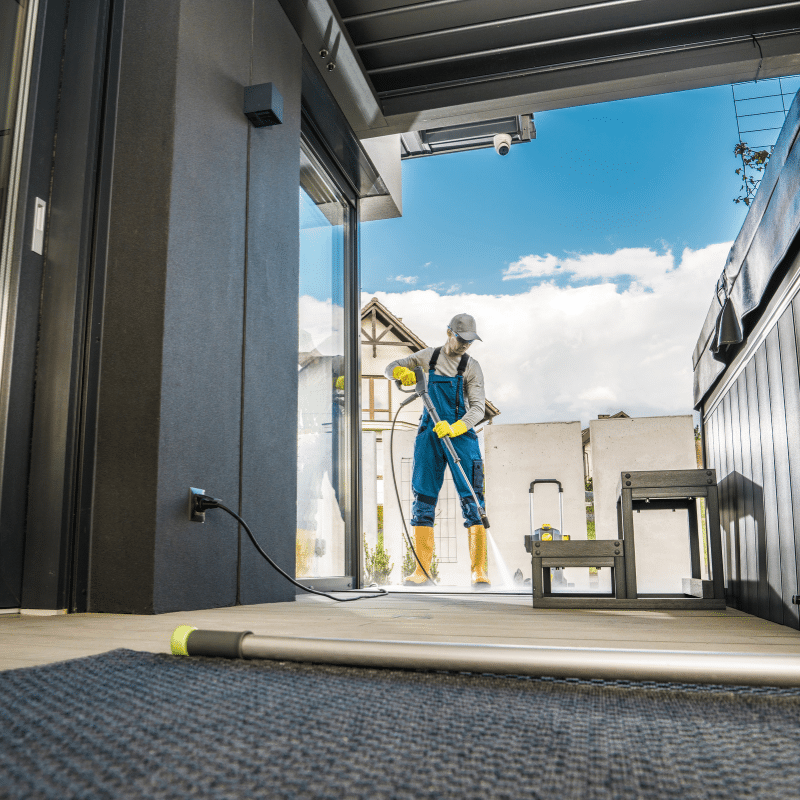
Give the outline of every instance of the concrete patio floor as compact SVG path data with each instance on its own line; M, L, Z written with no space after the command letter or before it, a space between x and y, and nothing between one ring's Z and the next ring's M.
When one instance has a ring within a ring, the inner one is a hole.
M264 635L406 641L477 643L662 650L733 652L759 654L800 654L800 632L730 609L723 611L611 611L531 609L530 596L486 595L431 595L400 593L361 602L337 603L315 596L299 596L296 602L234 607L156 615L77 614L52 616L0 614L0 670L34 666L102 653L117 648L167 654L171 632L181 623L200 628L236 631L247 630Z

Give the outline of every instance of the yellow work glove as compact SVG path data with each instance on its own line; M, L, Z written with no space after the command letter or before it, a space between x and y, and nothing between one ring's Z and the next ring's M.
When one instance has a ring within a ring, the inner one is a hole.
M435 425L433 429L440 439L445 436L456 437L461 435L468 430L467 425L460 420L451 425L445 421L441 421Z
M466 433L468 429L466 425L462 420L457 420L451 427L450 437L456 437Z
M441 421L434 425L433 431L438 435L439 439L451 435L452 431L451 427L449 423L445 421Z
M335 388L339 390L344 390L345 386L345 380L343 375L337 378L335 384Z
M400 381L405 386L411 386L416 384L416 377L413 371L401 366L396 366L393 371L393 378Z

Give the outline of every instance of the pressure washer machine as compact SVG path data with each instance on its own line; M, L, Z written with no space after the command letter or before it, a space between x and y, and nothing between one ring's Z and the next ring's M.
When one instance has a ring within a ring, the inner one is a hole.
M532 543L536 541L550 541L569 540L571 536L563 533L563 488L561 482L556 479L536 479L531 482L529 490L530 524L530 532L525 535L525 548L528 553L532 553ZM544 523L538 528L534 529L534 492L536 484L554 484L558 486L560 529L553 528L549 523Z
M530 483L529 494L530 520L529 519L530 532L525 535L525 548L529 555L532 551L533 542L540 541L567 541L571 537L563 532L563 488L561 482L556 479L535 479ZM558 486L560 528L554 528L548 523L544 523L538 528L534 528L534 492L536 484L554 484ZM565 584L562 567L554 567L552 571L553 583L557 585Z

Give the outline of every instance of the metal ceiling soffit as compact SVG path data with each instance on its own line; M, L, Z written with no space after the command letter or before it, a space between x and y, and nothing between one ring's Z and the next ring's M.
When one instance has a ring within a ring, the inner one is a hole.
M344 24L358 22L405 13L412 13L433 8L461 4L465 0L431 0L431 2L426 2L377 10L370 12L343 17ZM486 24L496 25L508 21L515 22L521 20L566 15L616 6L638 3L642 0L600 0L599 2L584 4L567 8L535 13L518 17L514 17Z
M487 29L494 31L504 26L514 25L524 22L585 12L642 2L640 0L605 0L601 2L561 9L551 10L463 25L455 27L406 35L389 39L372 41L357 45L356 50L364 50L383 46L387 44L396 44L420 40L431 39L445 35L450 35ZM345 24L357 21L369 15L358 16L344 19ZM416 5L403 7L395 10L409 11L420 7ZM445 0L449 3L455 0Z
M666 28L694 25L701 22L714 22L759 13L796 8L800 9L800 0L752 8L710 14L614 29L554 38L535 42L530 42L421 60L393 65L367 69L369 75L385 74L401 70L433 66L484 57L501 55L551 46L555 46L628 34L660 30ZM448 34L450 30L439 31L370 43L370 48L400 43L420 37ZM750 40L752 33L745 36L730 37L732 42L742 39ZM522 18L513 18L503 22L515 22ZM365 49L366 45L360 45L357 49ZM685 49L684 45L673 49ZM464 26L468 29L475 26Z
M590 66L594 66L678 53L685 53L732 44L751 41L752 35L731 37L692 44L682 44L667 47L557 63L487 74L474 77L461 78L436 82L429 81L422 85L378 91L378 96L382 99L406 96L455 87L485 83L512 78L517 78ZM759 40L763 41L775 37L797 34L800 28L759 34Z

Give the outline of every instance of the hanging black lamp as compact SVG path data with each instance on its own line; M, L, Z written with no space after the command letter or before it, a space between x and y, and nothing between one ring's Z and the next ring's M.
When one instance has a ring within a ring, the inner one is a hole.
M716 295L721 307L717 317L714 334L711 340L710 349L715 359L722 361L727 361L727 352L729 348L742 342L744 337L741 324L729 294L724 273L718 282ZM721 292L725 300L719 297Z

